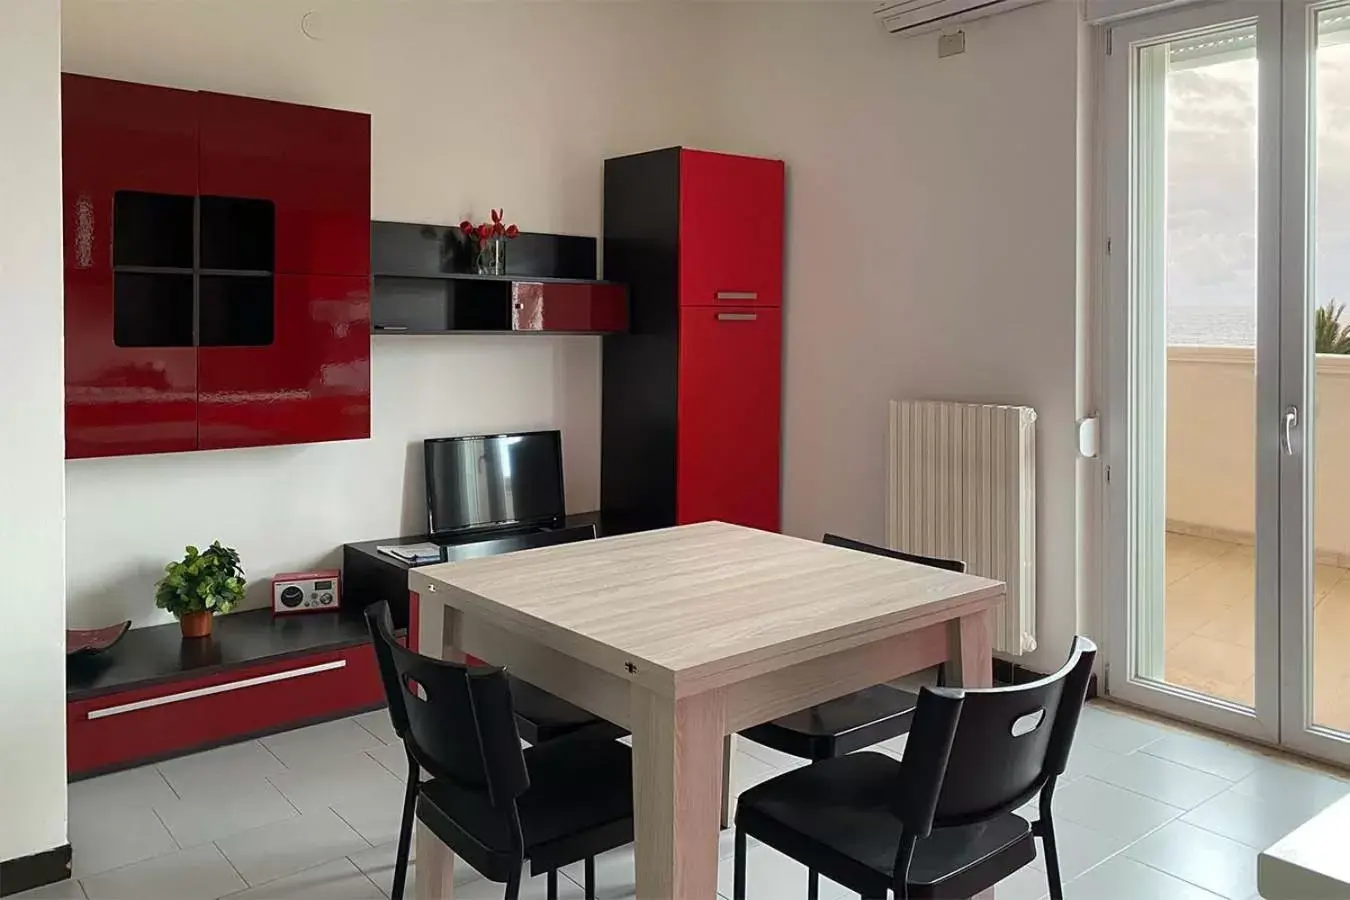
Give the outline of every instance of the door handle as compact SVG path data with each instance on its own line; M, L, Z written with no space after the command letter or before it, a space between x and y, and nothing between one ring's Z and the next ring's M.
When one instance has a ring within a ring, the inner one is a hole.
M714 298L719 301L751 301L756 300L758 296L757 292L729 291L717 291Z
M1285 408L1283 419L1282 437L1284 453L1289 456L1294 456L1294 433L1299 427L1299 416L1298 407L1292 405Z
M716 318L720 321L753 321L757 319L757 313L717 313Z

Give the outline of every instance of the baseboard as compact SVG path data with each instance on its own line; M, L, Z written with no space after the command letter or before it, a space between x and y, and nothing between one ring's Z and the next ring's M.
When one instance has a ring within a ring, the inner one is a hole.
M1191 523L1168 519L1165 528L1169 532L1247 546L1254 546L1256 536L1251 532ZM1350 553L1326 548L1316 548L1314 555L1316 564L1345 568L1350 568Z
M10 896L71 878L72 867L72 846L68 843L43 852L0 862L0 897Z
M1046 674L1029 669L1005 659L995 658L993 662L993 676L995 684L1002 685L1010 685L1023 684L1043 678ZM1097 676L1094 672L1090 677L1087 692L1087 699L1093 699L1098 696Z

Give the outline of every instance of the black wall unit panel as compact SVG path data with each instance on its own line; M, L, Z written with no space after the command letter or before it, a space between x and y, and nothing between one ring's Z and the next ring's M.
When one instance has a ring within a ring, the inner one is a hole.
M604 175L604 251L606 279L629 285L629 332L603 338L601 504L611 533L675 525L677 396L679 339L678 266L680 151L674 148L605 161Z
M371 227L371 269L375 276L387 275L433 277L442 275L474 273L474 249L470 240L455 226L373 221ZM590 237L523 232L508 242L506 274L589 280L595 280L597 271L597 240Z

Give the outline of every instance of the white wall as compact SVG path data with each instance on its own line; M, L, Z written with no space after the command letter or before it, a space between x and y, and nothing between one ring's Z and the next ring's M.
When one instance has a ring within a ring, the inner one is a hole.
M938 60L935 34L902 40L878 33L865 5L825 3L737 4L718 8L719 131L726 149L784 157L789 167L784 489L785 529L816 538L826 529L877 541L883 538L887 400L900 397L1024 403L1038 409L1038 625L1041 648L1023 662L1046 671L1061 662L1079 620L1076 592L1076 319L1080 294L1080 24L1077 3L1051 2L969 24L965 55Z
M692 66L692 11L683 4L488 4L423 1L366 4L279 0L262 3L66 0L62 67L67 71L366 111L373 115L373 218L450 223L499 205L525 230L600 235L602 162L605 157L700 139L701 68ZM249 603L262 606L270 574L337 562L341 543L414 531L425 514L418 458L422 437L498 429L562 427L569 509L583 512L599 505L599 337L417 337L376 337L372 352L372 439L359 442L67 463L70 616L73 623L94 625L128 617L143 625L168 619L152 605L153 584L165 562L181 553L184 544L218 539L238 547L253 583Z
M0 308L5 326L0 338L0 573L0 742L0 862L49 850L66 843L64 606L63 599L63 394L59 80L60 28L59 5L51 0L5 0L0 38L0 121L5 122L0 180Z

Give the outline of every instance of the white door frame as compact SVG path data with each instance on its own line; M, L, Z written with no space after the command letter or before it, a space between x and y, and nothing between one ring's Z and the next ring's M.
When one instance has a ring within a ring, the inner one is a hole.
M1325 728L1313 727L1313 603L1315 599L1313 503L1315 484L1315 365L1309 317L1313 304L1308 301L1314 258L1309 249L1314 222L1316 130L1314 126L1315 98L1310 95L1317 44L1317 12L1328 7L1344 6L1343 1L1284 0L1284 42L1282 139L1285 146L1282 169L1281 246L1282 335L1281 352L1281 408L1297 407L1301 421L1293 454L1282 455L1280 468L1282 540L1280 587L1280 742L1297 751L1350 765L1350 741Z
M1139 240L1137 210L1143 199L1134 178L1136 111L1133 94L1139 47L1182 35L1250 21L1257 25L1257 54L1262 73L1259 89L1257 218L1258 252L1257 423L1274 423L1280 409L1279 376L1274 365L1279 353L1280 212L1274 202L1280 195L1280 81L1278 77L1282 25L1280 5L1266 0L1230 0L1122 22L1110 28L1105 70L1102 123L1107 149L1103 182L1107 214L1107 233L1112 249L1106 263L1108 291L1104 311L1104 362L1105 512L1104 592L1108 638L1107 692L1123 700L1258 740L1276 742L1279 736L1278 632L1279 507L1277 431L1258 427L1255 669L1257 686L1254 711L1218 700L1203 700L1192 691L1135 677L1135 609L1129 598L1138 590L1132 517L1137 514L1140 480L1134 467L1140 464L1142 435L1136 431L1135 320L1143 311L1134 300L1147 273L1135 270L1132 242ZM1161 612L1160 595L1154 612Z

